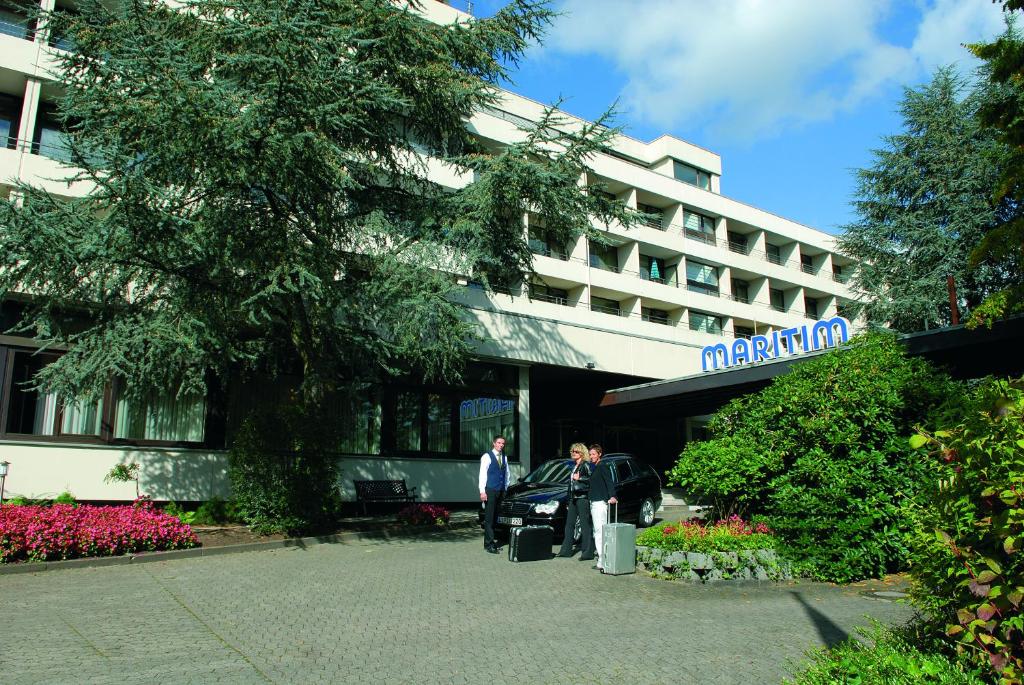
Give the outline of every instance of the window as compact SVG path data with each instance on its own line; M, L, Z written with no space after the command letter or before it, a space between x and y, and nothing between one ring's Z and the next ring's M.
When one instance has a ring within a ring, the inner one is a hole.
M401 391L396 394L394 415L395 421L395 431L394 435L395 449L402 451L421 451L422 408L419 393L412 391Z
M621 314L620 306L619 302L611 299L595 296L591 296L591 310L597 312L616 315L617 316Z
M837 264L833 263L833 280L840 283L847 283L848 277L844 274L842 265Z
M566 290L552 287L545 284L539 284L535 283L530 285L530 298L565 306L568 306L568 293Z
M74 19L78 13L66 6L57 6L54 11L54 20L50 26L49 46L66 51L72 51L76 48L74 42L68 31L70 21Z
M806 317L818 320L819 316L818 302L815 298L805 297L804 300Z
M718 297L719 293L718 271L717 267L687 259L686 264L687 288L688 290Z
M32 147L32 153L41 155L58 161L67 162L71 159L67 136L57 118L56 110L51 106L41 106L37 118Z
M782 312L786 312L785 299L785 295L783 290L774 288L770 288L769 291L771 307L777 311Z
M800 257L801 263L801 268L805 273L814 274L815 270L813 264L813 256L801 253Z
M642 319L649 322L665 325L669 325L669 321L668 312L664 310L653 308L641 307Z
M684 211L684 232L686 236L707 243L714 243L715 239L715 221L710 217L692 212Z
M140 396L128 395L119 381L110 384L105 397L92 401L63 401L56 394L42 392L30 386L44 367L57 359L60 355L26 350L0 348L0 368L6 363L7 371L5 376L2 432L9 435L87 438L91 440L120 440L177 443L202 443L206 441L207 402L205 397L192 395L179 397L173 392L153 392Z
M452 451L452 403L449 398L436 394L427 394L427 450L431 452L448 453Z
M745 303L749 303L749 283L744 280L733 278L731 281L733 299L738 302Z
M203 442L206 408L205 396L185 396L180 398L170 394L153 392L142 397L136 398L121 397L116 404L116 417L114 423L114 438L118 439L181 442Z
M670 284L675 285L675 266L667 266L663 258L640 255L640 275L641 279L666 284Z
M646 226L660 230L664 230L663 221L663 209L641 203L637 203L637 208L639 212L644 214L655 215L654 217L646 217L642 219L642 223Z
M748 248L748 241L747 236L733 231L728 231L728 246L731 252L742 254L747 254Z
M674 159L673 170L675 179L685 183L699 187L705 190L711 190L709 173L678 161Z
M0 94L0 148L16 149L17 145L17 138L20 121L21 101L10 96Z
M780 248L779 246L768 243L766 245L766 258L768 262L779 265L783 265Z
M689 328L693 331L698 331L715 334L721 334L722 330L722 318L717 316L700 312L691 311L689 315Z
M459 406L459 447L461 454L468 455L473 454L478 456L492 447L494 435L503 435L506 439L505 453L511 458L515 458L515 441L516 403L514 399L484 396L463 399Z
M736 338L751 339L755 333L753 328L749 327L741 326L734 326L734 334Z
M558 243L554 238L549 231L541 227L535 226L530 226L528 236L528 243L532 253L546 256L565 261L569 258L569 251L566 246Z
M0 7L0 34L3 34L26 40L33 40L34 36L34 29L33 22L29 18L28 10L24 8L10 5Z
M614 472L616 482L621 483L632 477L632 470L628 461L625 460L616 462Z
M589 262L591 267L614 272L619 271L617 246L600 244L591 240L589 244L590 250L590 257Z
M342 453L359 454L380 454L381 418L381 407L377 391L373 388L360 392L345 393L337 402L337 417L341 438L339 449Z

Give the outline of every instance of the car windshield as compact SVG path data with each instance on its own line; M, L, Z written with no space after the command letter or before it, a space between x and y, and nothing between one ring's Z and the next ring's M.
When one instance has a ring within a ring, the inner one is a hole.
M567 483L571 472L570 467L571 462L566 460L557 460L544 463L529 474L523 480L523 482L530 483Z

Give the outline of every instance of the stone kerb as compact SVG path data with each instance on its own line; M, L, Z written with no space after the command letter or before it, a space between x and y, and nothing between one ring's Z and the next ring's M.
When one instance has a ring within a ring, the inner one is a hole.
M737 579L767 581L776 581L793 578L788 564L779 558L775 550L769 549L746 550L737 552L725 552L713 551L705 553L666 550L654 547L637 546L637 566L655 577L703 583Z

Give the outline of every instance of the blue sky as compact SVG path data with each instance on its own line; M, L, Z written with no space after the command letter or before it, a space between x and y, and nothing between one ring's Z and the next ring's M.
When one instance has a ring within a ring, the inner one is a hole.
M645 141L667 133L721 154L723 163L722 194L833 234L855 217L849 204L855 190L854 169L869 166L883 136L899 132L901 123L897 110L904 88L925 82L938 65L953 64L969 75L978 63L960 44L992 38L1005 26L999 5L986 0L621 0L554 0L551 5L564 13L551 28L543 46L533 48L516 73L510 90L546 103L565 97L564 110L592 119L617 100L625 133ZM505 3L500 0L474 0L474 14L487 17Z

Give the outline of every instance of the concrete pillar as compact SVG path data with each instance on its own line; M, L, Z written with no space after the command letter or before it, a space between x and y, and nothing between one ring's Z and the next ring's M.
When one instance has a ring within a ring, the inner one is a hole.
M519 367L518 422L518 443L517 447L521 472L518 477L524 476L532 470L531 453L531 436L530 431L531 427L530 406L530 367Z

